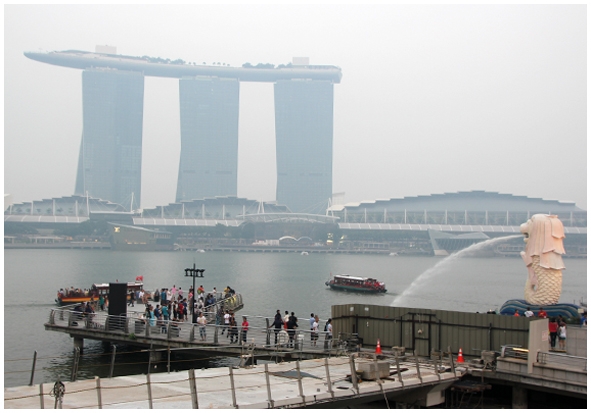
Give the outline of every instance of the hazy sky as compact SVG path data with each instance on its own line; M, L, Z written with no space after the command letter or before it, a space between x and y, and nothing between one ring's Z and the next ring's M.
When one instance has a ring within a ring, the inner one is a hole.
M198 62L221 62L237 66L247 63L289 63L294 56L308 56L311 63L341 66L344 78L335 86L333 192L344 192L346 202L475 190L482 190L573 202L586 209L587 199L586 144L587 5L422 5L414 6L392 5L365 6L345 5L225 5L218 6L4 5L5 193L11 193L15 202L73 195L82 127L81 71L36 62L25 58L22 52L76 49L94 51L96 45L116 45L118 53L136 56L144 55ZM147 77L145 83L142 176L142 207L147 208L174 202L180 150L178 80ZM267 201L275 200L276 176L273 95L273 84L242 83L240 93L238 196Z

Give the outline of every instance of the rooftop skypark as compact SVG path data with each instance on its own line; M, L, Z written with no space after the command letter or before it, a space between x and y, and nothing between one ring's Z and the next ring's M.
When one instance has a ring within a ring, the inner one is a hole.
M248 63L243 64L242 67L233 67L218 62L210 65L187 62L181 59L172 60L155 57L143 56L139 57L104 53L97 53L75 50L67 50L44 53L34 52L25 52L24 55L30 59L54 65L79 69L98 68L107 68L142 72L147 76L178 78L189 76L212 76L237 79L241 81L274 82L281 80L299 79L322 80L340 83L342 75L340 67L327 65L297 65L290 63L276 66L269 63L259 63L255 65Z

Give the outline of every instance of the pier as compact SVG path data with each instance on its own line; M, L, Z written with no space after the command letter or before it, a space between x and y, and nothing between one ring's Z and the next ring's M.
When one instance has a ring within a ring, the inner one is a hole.
M248 358L251 363L258 358L273 359L277 361L295 359L302 360L342 354L351 349L352 341L342 337L332 340L328 340L325 333L320 333L315 346L311 339L311 331L304 327L293 331L279 330L275 342L275 329L271 328L272 318L246 315L250 324L246 336L246 341L242 341L243 336L242 327L238 326L237 335L233 340L229 333L229 329L222 324L215 324L215 313L206 313L208 323L202 331L197 323L156 320L152 323L144 318L141 311L135 311L135 307L129 307L126 316L110 316L104 311L99 311L88 317L67 307L50 309L48 322L44 324L46 330L68 334L72 337L74 347L82 350L85 339L124 344L151 349L151 358L156 361L161 359L164 349L186 349L194 353L204 353L211 355ZM243 307L242 297L238 293L233 300L225 300L225 307L236 312ZM308 320L301 320L302 326L307 326ZM242 315L236 315L237 322L239 325Z
M383 399L387 403L422 406L429 406L443 403L445 391L464 374L465 370L441 360L426 361L413 357L380 357L359 353L348 357L338 357L273 364L264 364L241 369L226 367L178 372L115 377L107 379L98 378L64 383L64 391L61 402L49 395L55 384L51 383L11 388L5 388L4 407L9 408L89 408L145 409L150 408L300 408L304 407L337 408Z

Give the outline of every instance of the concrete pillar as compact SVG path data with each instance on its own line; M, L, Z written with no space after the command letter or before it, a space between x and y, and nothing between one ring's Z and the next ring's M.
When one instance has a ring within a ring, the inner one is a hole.
M519 386L513 386L512 397L512 409L528 409L528 394L527 390L523 387Z
M82 352L83 348L83 345L84 341L82 337L74 337L73 340L74 340L73 343L75 349L76 347L80 348L80 352Z

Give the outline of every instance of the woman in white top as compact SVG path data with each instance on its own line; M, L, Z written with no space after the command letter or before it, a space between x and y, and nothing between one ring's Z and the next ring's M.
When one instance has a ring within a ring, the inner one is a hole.
M565 349L566 339L566 326L564 323L559 326L558 332L559 344L559 348L564 351L567 349Z

